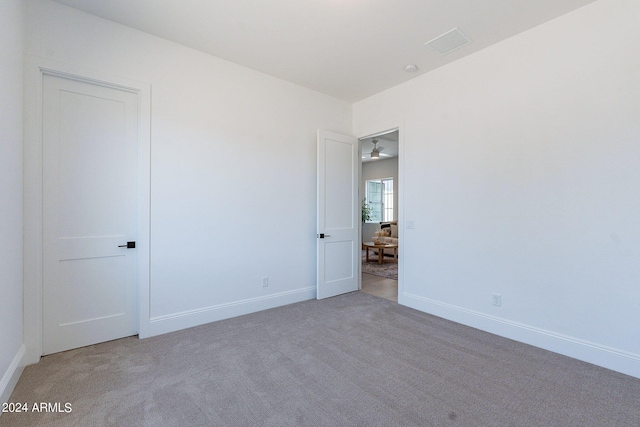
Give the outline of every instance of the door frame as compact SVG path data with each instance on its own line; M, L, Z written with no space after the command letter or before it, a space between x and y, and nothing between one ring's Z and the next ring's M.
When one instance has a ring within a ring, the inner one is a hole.
M24 221L23 225L24 285L24 341L26 349L24 365L37 363L42 355L43 347L42 341L43 335L42 321L43 301L43 210L42 199L43 191L42 178L43 144L42 129L43 75L50 75L127 91L137 94L138 102L137 199L138 207L137 230L137 299L138 321L137 327L139 338L149 337L150 299L150 163L151 133L151 84L121 77L71 64L67 64L25 54L24 105L25 116L24 127Z
M404 231L404 188L405 184L404 173L404 137L405 131L404 120L398 124L391 124L374 128L364 132L359 132L357 137L360 145L362 144L362 140L379 136L396 131L398 131L398 211L397 216L400 227L398 227L398 234L399 240L398 251L399 255L404 253L405 234ZM404 268L405 256L398 256L398 303L403 305L404 281ZM360 192L362 185L362 160L360 157L359 168L359 173L358 192ZM364 195L360 193L360 201ZM360 287L361 285L361 277L360 279Z

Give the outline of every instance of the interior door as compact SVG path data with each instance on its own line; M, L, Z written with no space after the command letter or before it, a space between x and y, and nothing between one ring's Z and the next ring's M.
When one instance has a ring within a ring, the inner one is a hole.
M359 240L360 216L358 196L359 162L359 141L354 137L323 131L318 131L317 181L318 185L317 218L317 298L320 299L358 290L360 275L360 245Z
M43 80L43 355L137 334L136 291L136 250L133 246L136 239L137 197L137 127L138 121L137 94L123 89L76 79L44 74Z

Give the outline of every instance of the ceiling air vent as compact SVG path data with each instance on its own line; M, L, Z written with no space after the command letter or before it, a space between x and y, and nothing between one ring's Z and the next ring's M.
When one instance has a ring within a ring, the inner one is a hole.
M449 53L467 44L471 43L471 39L459 29L457 27L432 40L424 43L443 55Z

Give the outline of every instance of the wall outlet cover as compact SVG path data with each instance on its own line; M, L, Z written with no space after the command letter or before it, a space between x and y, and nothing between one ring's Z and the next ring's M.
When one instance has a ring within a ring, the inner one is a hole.
M492 299L492 304L495 306L501 306L501 295L497 294L493 294Z

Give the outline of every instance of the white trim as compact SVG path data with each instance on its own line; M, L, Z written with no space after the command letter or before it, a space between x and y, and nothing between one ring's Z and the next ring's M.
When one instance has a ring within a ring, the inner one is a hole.
M42 82L43 74L49 74L127 90L138 94L139 121L138 132L138 237L137 241L138 261L138 333L141 338L149 336L150 243L150 206L151 84L113 75L72 64L68 64L30 55L25 55L24 98L24 231L24 338L26 349L25 364L37 363L42 353L42 213Z
M590 363L635 377L640 378L640 354L635 354L572 337L475 311L448 304L409 293L401 292L399 296L399 303L424 312L497 335Z
M134 93L138 93L140 89L132 86L104 81L93 78L80 75L43 66L38 67L42 75L47 75L69 80L86 83L91 85L117 89Z
M405 250L406 236L405 232L406 226L405 209L404 205L405 197L405 187L406 183L405 174L405 160L406 156L405 149L405 135L406 131L404 120L398 127L399 134L398 149L398 155L399 159L398 164L398 209L397 218L402 219L398 230L399 246L398 250L400 255L398 261L398 296L404 291L404 274L405 256L401 255L406 253Z
M151 318L150 325L150 336L159 335L209 323L282 306L316 298L316 287L312 286L295 290L238 301L165 315Z
M358 176L356 186L356 192L358 195L358 209L358 254L361 254L363 239L363 222L361 221L362 215L362 204L363 196L360 192L362 186L363 176L362 168L363 162L360 154L362 150L362 139L358 138L358 162L357 166L358 170L357 172ZM358 291L362 290L362 263L360 259L357 265L357 269Z
M23 343L20 348L0 381L0 403L8 402L11 395L24 369L23 359L27 349Z

